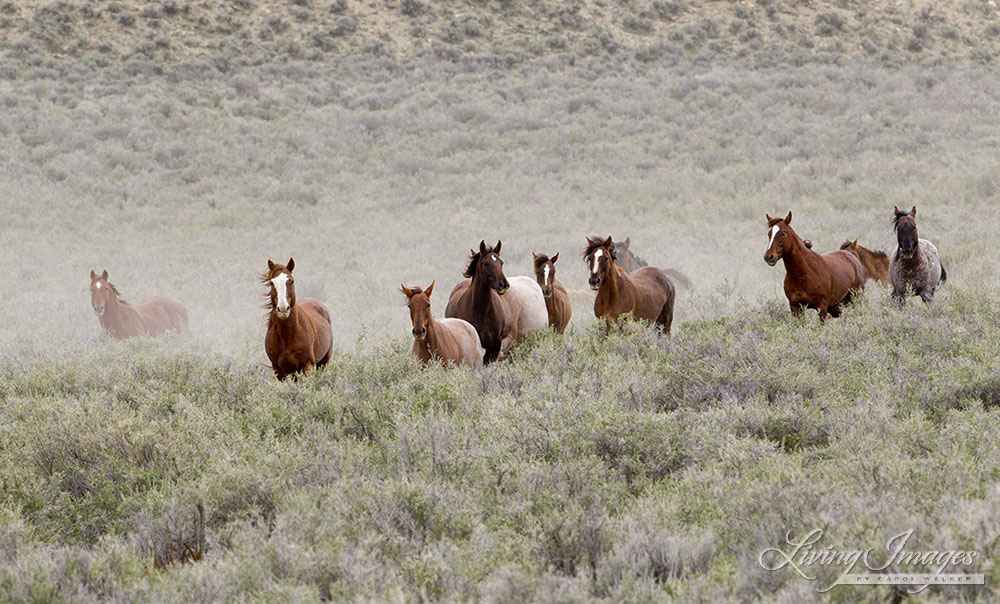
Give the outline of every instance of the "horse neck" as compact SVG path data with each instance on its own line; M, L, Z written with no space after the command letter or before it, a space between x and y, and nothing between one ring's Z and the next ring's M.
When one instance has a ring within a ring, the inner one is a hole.
M138 312L130 305L121 301L117 296L112 296L111 300L105 306L105 312L100 316L100 321L103 327L117 330L126 327L127 323L136 321L140 319Z
M789 229L792 234L792 248L787 252L782 254L782 259L784 263L787 273L795 273L803 271L809 266L813 255L819 256L818 254L807 248L802 240L793 230Z
M426 352L428 360L439 353L440 348L439 331L441 328L436 319L431 315L427 325L427 332L424 341L420 343L422 349Z
M473 300L473 308L478 309L482 309L492 304L492 290L484 281L480 279L477 271L473 276L471 285Z
M616 299L621 292L626 289L630 284L625 276L618 273L618 268L612 260L610 269L606 278L602 281L601 286L598 292L598 297L602 297L606 300L610 302Z
M298 332L299 327L298 322L298 314L297 305L293 305L289 310L289 315L287 319L283 320L279 319L276 314L276 309L272 307L269 317L269 328L276 332L284 340Z

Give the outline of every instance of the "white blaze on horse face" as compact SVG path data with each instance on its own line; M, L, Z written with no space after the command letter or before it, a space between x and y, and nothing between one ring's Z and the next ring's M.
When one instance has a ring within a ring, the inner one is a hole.
M492 254L492 259L494 262L498 261L498 257L494 254L493 256Z
M599 249L594 253L592 261L592 274L597 274L599 266L599 259L602 255L604 251Z
M545 264L543 271L543 282L546 287L551 287L550 278L550 266Z
M287 292L287 281L290 275L283 273L270 280L275 289L277 298L276 309L279 318L287 318L289 311L289 306Z
M101 283L99 282L97 282L95 287L97 288L95 289L100 289L101 287Z
M780 229L778 225L774 225L771 230L771 235L768 249L769 249L773 246L774 242L774 240Z

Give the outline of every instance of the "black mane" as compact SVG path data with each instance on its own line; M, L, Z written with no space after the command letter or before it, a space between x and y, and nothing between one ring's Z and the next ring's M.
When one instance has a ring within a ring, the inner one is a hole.
M583 253L583 257L585 258L599 248L603 248L605 240L597 236L594 237L588 237L588 244ZM617 260L618 258L614 243L609 251L612 259Z
M543 254L539 254L534 257L534 268L538 269L550 260L548 256Z
M901 218L910 216L910 211L897 210L892 220L892 225L893 223L894 230L898 230L899 222Z
M470 279L474 277L480 260L483 253L489 254L493 252L494 248L491 246L487 246L484 252L476 252L470 256L468 265L463 273L463 276Z

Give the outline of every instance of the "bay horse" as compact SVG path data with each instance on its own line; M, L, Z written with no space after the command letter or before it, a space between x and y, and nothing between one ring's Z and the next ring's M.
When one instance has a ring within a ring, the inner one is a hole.
M797 317L801 315L803 306L818 310L820 321L824 323L827 316L840 317L842 305L850 302L854 292L862 290L866 279L865 271L859 260L847 250L837 250L821 255L809 248L790 226L792 215L791 210L785 218L767 216L769 244L763 259L772 267L782 259L786 270L784 289L792 314Z
M508 281L503 272L503 261L500 257L502 242L498 241L496 246L489 247L481 240L479 251L471 250L469 262L463 274L468 280L459 283L451 292L445 313L446 317L464 319L475 327L485 352L483 359L484 364L492 363L498 359L502 351L523 340L530 332L547 327L547 313L541 289L533 279L523 276L513 277Z
M872 250L858 244L858 239L853 241L847 240L840 246L840 250L846 250L855 256L860 262L865 269L867 280L873 279L885 285L889 285L888 271L890 262L889 256L883 250Z
M893 296L900 304L904 303L907 289L911 290L913 295L918 295L926 303L931 302L938 287L946 281L947 274L940 260L936 246L928 240L919 238L915 221L917 207L913 206L910 212L902 211L895 207L892 221L897 237L897 246L890 260L889 269L889 276L893 289Z
M481 367L483 363L480 340L475 328L467 321L457 318L436 319L431 315L430 299L434 286L433 281L424 291L419 287L409 288L401 284L401 291L406 296L412 324L413 345L411 351L414 356L421 360L424 366L433 361L438 361L446 366L450 363L456 365L464 365L472 367Z
M555 276L556 271L555 264L559 257L559 252L551 257L541 254L533 253L533 260L536 280L542 291L546 307L549 325L559 334L563 334L570 320L572 313L572 308L566 288Z
M607 328L621 315L632 312L632 319L649 321L668 334L671 330L675 297L675 288L669 277L661 270L655 267L643 267L631 273L627 273L615 264L618 256L612 237L605 238L589 237L583 255L591 270L589 284L597 293L594 304L595 316L605 319Z
M291 374L298 373L308 374L315 368L325 366L331 357L333 339L330 316L326 307L317 300L308 297L297 301L292 271L296 265L291 257L286 265L275 263L269 259L267 271L260 276L260 281L269 288L267 295L268 323L265 338L265 350L278 381Z
M134 306L121 299L119 290L108 281L108 271L104 269L100 276L93 269L90 273L90 286L92 307L102 326L113 338L122 339L139 336L160 336L170 330L178 332L186 331L188 323L188 316L185 306L180 302L164 297L151 297Z

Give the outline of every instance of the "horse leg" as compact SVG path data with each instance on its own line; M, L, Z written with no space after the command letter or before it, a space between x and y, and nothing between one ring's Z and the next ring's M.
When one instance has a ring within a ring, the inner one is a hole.
M656 320L656 324L661 327L664 332L670 336L673 316L673 307L669 304L665 304Z
M924 303L930 303L933 301L934 289L927 288L920 293L920 297Z
M833 305L828 308L829 315L835 318L839 318L841 314L842 308L841 303Z
M894 288L892 294L892 298L897 304L897 305L901 307L905 305L905 291L903 292L899 291L898 289Z
M493 362L497 360L500 352L500 347L498 343L497 345L490 348L486 348L483 358L483 364L485 365Z
M802 313L802 307L799 303L790 301L789 303L791 312L795 318L801 317Z

